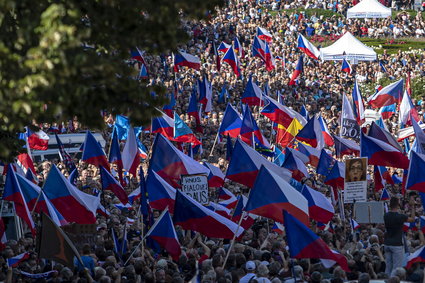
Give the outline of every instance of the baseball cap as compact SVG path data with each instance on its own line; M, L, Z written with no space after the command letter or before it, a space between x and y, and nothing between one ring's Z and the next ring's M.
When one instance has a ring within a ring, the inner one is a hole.
M246 269L249 270L255 270L256 266L254 262L252 261L248 261L246 264Z

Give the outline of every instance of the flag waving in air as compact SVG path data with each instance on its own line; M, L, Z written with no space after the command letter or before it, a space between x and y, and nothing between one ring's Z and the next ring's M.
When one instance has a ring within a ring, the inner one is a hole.
M199 70L201 65L200 59L197 57L179 50L173 57L174 66L174 70L175 72L179 72L179 67L184 66L194 69Z
M145 237L149 237L155 241L170 254L175 261L178 260L181 253L181 249L176 232L174 228L173 222L167 208L166 208L158 218L154 225L150 228Z
M180 225L183 229L196 231L208 237L217 238L231 239L234 235L239 236L245 230L241 227L238 227L238 225L230 220L218 214L202 205L190 197L177 190L176 193L176 198L173 219L175 225Z
M343 58L341 69L341 71L348 73L346 74L351 74L352 72L352 68L348 61L345 60L345 58Z
M291 78L288 85L292 86L295 85L298 78L303 72L303 58L302 54L299 58L297 65L295 69L292 74Z
M336 261L344 270L349 271L346 257L337 257L321 238L318 236L299 220L288 212L284 210L283 214L284 216L284 225L286 233L290 256L292 258L312 258L327 259Z
M239 60L237 56L233 47L233 46L229 48L225 54L222 59L222 61L228 63L238 78L241 75Z
M297 44L298 42L298 48L311 58L318 60L318 59L320 55L320 51L309 41L301 34L299 34Z

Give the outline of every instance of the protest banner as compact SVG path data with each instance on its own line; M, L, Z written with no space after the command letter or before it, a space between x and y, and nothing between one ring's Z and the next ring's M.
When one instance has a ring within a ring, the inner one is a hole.
M181 175L182 192L191 197L200 203L204 205L209 202L208 187L208 179L207 175L203 174L195 174L191 175Z
M354 139L354 140L359 141L360 137L360 127L356 121L357 120L347 119L349 118L344 118L342 119L341 136L344 137Z
M367 172L367 158L356 158L354 159L347 159L345 162L345 169L344 192L344 203L351 203L359 201L367 201L367 182L366 178Z

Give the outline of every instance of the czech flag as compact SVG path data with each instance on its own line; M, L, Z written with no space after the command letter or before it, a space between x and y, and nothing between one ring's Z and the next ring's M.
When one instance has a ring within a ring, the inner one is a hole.
M360 225L352 218L350 219L350 223L352 230L353 231L354 231L360 228Z
M265 51L266 47L265 46L265 42L260 39L256 36L255 35L254 40L252 47L252 55L253 57L257 57L261 59L265 62Z
M323 176L327 176L330 171L332 168L336 160L331 156L327 153L325 149L322 149L320 155L319 160L316 171L317 173L322 175Z
M89 164L91 164L97 166L101 166L105 167L109 172L110 169L109 164L107 160L106 156L103 150L100 145L91 133L90 131L87 131L85 140L83 146L82 160Z
M286 147L288 148L285 148L285 155L289 152L291 152L293 156L297 158L303 162L306 166L309 162L309 157L305 154L298 150L296 150L290 147Z
M124 189L117 181L106 169L101 166L100 168L100 172L102 188L103 190L107 190L112 191L115 195L120 201L121 203L126 204L128 203L128 197L126 192Z
M374 185L375 191L378 191L384 188L385 188L385 184L386 184L381 175L381 173L379 169L378 168L382 166L374 166Z
M234 107L229 103L228 103L226 108L224 114L221 124L218 131L220 137L226 136L227 135L233 138L237 138L239 136L242 124L242 119L240 115ZM221 137L220 140L221 142Z
M152 119L151 128L151 132L154 133L159 133L166 137L167 139L172 140L173 140L174 136L174 120L164 113L162 111L158 110L162 115L160 117L156 117Z
M379 112L384 120L386 119L390 119L396 112L396 105L395 103L393 104L381 107L379 111Z
M49 137L44 131L40 130L36 132L32 131L29 127L26 127L27 132L27 136L28 142L30 149L37 150L46 150L48 149Z
M209 175L210 170L182 152L173 146L170 141L169 141L160 134L158 134L155 139L152 150L152 156L150 162L150 170L154 171L170 184L177 186L181 178L181 175L194 174L201 174L203 173Z
M218 203L230 209L235 208L236 205L238 200L234 194L227 189L222 187L219 190L218 195L218 199L220 200L222 200Z
M59 226L65 225L69 223L64 219L64 218L47 198L41 190L41 188L36 185L22 176L16 174L17 179L26 203L30 212L33 210L38 213L43 212L50 216L52 220ZM34 209L34 207L37 202L37 205Z
M167 209L165 209L154 224L149 230L145 236L148 237L156 242L171 255L172 259L176 261L179 259L181 252L181 248L173 223L171 216Z
M318 117L319 125L320 123L320 128L322 132L323 138L324 136L324 141L327 146L332 146L334 143L332 136L327 126L325 121L320 114Z
M400 79L400 80L389 85L383 88L379 91L370 97L368 98L368 102L372 107L377 108L390 105L396 103L398 103L401 99L403 92L404 79Z
M269 42L271 42L273 38L273 37L270 32L263 28L259 27L257 27L257 31L256 36L262 40Z
M302 153L308 157L309 159L308 163L312 165L310 166L316 167L318 166L319 160L321 153L321 151L320 150L304 144L300 143L298 143L298 151Z
M224 42L221 42L217 50L221 52L225 53L233 46L230 44L228 44Z
M169 93L171 94L166 95L169 99L169 103L163 106L162 110L170 117L173 118L174 106L175 108L176 102L174 93Z
M365 135L361 131L360 146L361 147L360 154L361 157L368 157L368 164L373 165L384 166L407 169L409 166L409 159L400 151L389 144L381 140L371 137Z
M275 173L262 166L254 185L251 190L245 208L247 212L272 219L275 221L282 223L284 222L283 216L280 212L283 210L291 212L297 219L306 225L309 225L309 211L307 199L287 182Z
M233 47L230 47L225 54L222 59L222 61L228 63L238 78L241 74L240 68L239 65L240 65L239 60L237 56Z
M389 200L390 199L390 195L388 191L386 190L388 189L383 188L380 198L380 202L381 201Z
M399 109L399 124L405 126L409 126L413 125L411 120L414 119L417 123L420 120L419 115L415 107L412 102L410 97L407 91L405 89L403 96Z
M179 72L179 66L185 66L194 69L199 70L201 65L200 59L196 56L186 53L182 51L178 51L177 54L173 55L174 57L173 61L174 63L174 70L175 72Z
M412 136L416 134L415 133L413 127L407 127L399 130L398 135L397 141L402 141L402 140ZM419 127L423 130L425 130L425 124L419 124Z
M63 176L55 165L52 166L43 187L43 191L47 197L52 203L63 217L69 222L74 222L78 224L92 224L96 222L96 211L100 201L99 198L85 193L79 190L74 186Z
M174 135L173 140L179 142L183 142L192 144L192 146L195 146L201 144L201 143L196 137L193 133L192 131L187 125L179 116L177 113L174 113Z
M261 113L272 121L287 128L288 128L295 118L301 126L306 125L307 121L302 115L286 106L283 105L271 97L265 98L266 105L261 111Z
M296 139L299 141L304 142L315 148L318 148L319 150L325 146L324 138L321 130L320 123L316 117L311 118L313 119L308 120L307 124L300 130L296 136Z
M265 46L265 60L266 70L268 71L272 71L275 67L275 59L272 53L268 43L266 41Z
M292 172L292 178L300 182L301 182L303 178L308 178L309 174L307 169L303 162L298 158L293 155L291 151L286 151L285 156L285 160L282 166L282 167L287 169Z
M290 180L292 173L286 169L280 167L264 158L257 152L252 148L242 141L238 139L235 144L230 162L226 174L226 178L244 185L251 187L254 185L254 182L262 165L271 171L275 173L285 180Z
M205 106L203 111L207 113L212 111L212 84L208 81L207 76L204 76L202 81L198 79L197 84L199 96L199 103L203 104Z
M203 131L202 127L201 126L201 122L199 110L198 105L197 97L195 89L194 89L191 94L187 111L188 116L194 118L196 122L196 131L202 133Z
M240 223L241 227L242 227L246 230L252 227L255 221L254 216L251 214L246 212L246 211L245 207L248 200L245 196L241 195L239 195L237 199L237 204L235 208L231 219L236 223Z
M128 196L128 201L131 205L133 204L135 200L137 200L141 198L141 191L139 186L138 188L134 189Z
M404 151L403 150L400 145L391 133L390 133L386 130L380 127L373 121L370 127L368 134L368 136L385 142L391 145L400 151Z
M303 71L303 57L302 54L299 58L297 65L293 73L292 74L290 81L288 85L291 86L296 85L296 81L300 75Z
M253 82L252 77L251 75L245 89L242 95L242 103L252 106L258 105L260 106L265 104L261 103L265 96L264 96L262 91L260 87L255 83Z
M334 136L335 149L335 153L338 158L342 158L345 155L352 155L359 156L360 152L360 147L355 141L336 136Z
M346 258L336 256L323 240L312 231L291 213L284 210L284 223L287 240L287 244L289 248L290 257L299 259L304 258L310 258L327 259L335 261L345 270L349 270Z
M250 110L249 107L246 107L244 113L242 121L242 127L241 125L240 135L243 141L249 145L253 145L253 141L254 137L256 137L260 144L264 145L268 147L269 147L268 142L263 135L260 130L255 120L252 115Z
M137 61L138 61L143 64L147 64L146 63L143 56L143 52L136 47L136 49L132 49L130 50L131 56L131 58Z
M409 256L408 255L406 269L410 269L413 264L416 263L421 262L425 262L425 246L423 247L422 247L417 250Z
M18 267L19 264L26 260L30 258L30 253L26 252L21 254L20 254L14 257L8 258L7 261L7 265L10 267L14 268Z
M190 197L177 190L176 193L176 197L173 220L174 224L182 227L183 229L188 230L196 231L208 237L215 238L232 239L234 235L239 236L243 233L244 229L232 221L205 207Z
M206 167L210 170L210 174L208 176L208 181L209 187L221 187L224 183L225 176L223 172L217 167L207 162L203 162L203 165Z
M318 222L327 223L331 221L335 213L334 207L324 194L313 189L306 185L304 185L301 192L304 197L308 200L309 211L309 215L311 219L313 219Z
M299 34L297 42L298 42L298 46L296 46L308 56L311 58L318 60L319 56L320 56L320 52L311 42L306 39L303 35Z
M124 185L123 174L122 169L123 171L123 166L122 159L119 142L118 137L118 132L115 126L112 133L112 137L109 152L109 157L108 159L109 163L117 164L118 174L121 185L125 186Z
M126 171L134 176L136 176L137 172L137 169L140 164L141 158L139 153L139 149L137 143L136 137L134 131L132 127L131 126L128 130L128 137L126 141L125 145L123 149L122 156L123 167Z
M145 64L143 64L140 66L140 70L139 73L137 77L138 80L143 79L148 79L149 77L149 75Z
M413 119L412 120L412 126L414 130L415 134L415 138L414 147L411 149L414 151L418 153L425 154L425 134L417 122Z
M216 203L211 201L211 202L208 203L208 205L206 205L207 208L219 214L220 215L229 219L231 218L231 209L226 208L225 206L219 203Z
M12 165L8 163L7 172L5 186L4 185L3 199L14 203L14 208L16 215L20 217L28 226L31 230L33 236L36 234L35 227L33 220L26 202Z
M365 120L364 107L361 93L356 80L355 80L352 94L353 104L353 109L354 115L358 124L361 125L363 124Z
M347 73L350 74L352 73L352 68L348 61L345 60L345 58L343 58L341 70L342 71Z
M423 169L425 165L425 155L416 153L417 152L412 151L411 154L411 158L407 177L406 190L415 190L420 192L425 193L425 174L423 174Z
M284 230L284 228L283 224L281 224L277 222L275 222L272 228L272 231L277 233L279 234L283 234Z

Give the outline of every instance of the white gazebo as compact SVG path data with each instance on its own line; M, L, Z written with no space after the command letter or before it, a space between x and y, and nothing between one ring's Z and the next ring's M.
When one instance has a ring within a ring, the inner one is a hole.
M359 61L373 61L377 59L377 55L373 48L368 47L356 38L350 33L346 32L343 36L330 46L326 47L320 49L320 58L324 61L334 60L337 61L348 60L353 63L357 63Z
M353 7L348 9L347 12L347 18L386 18L391 16L391 8L386 7L376 0L363 0Z

